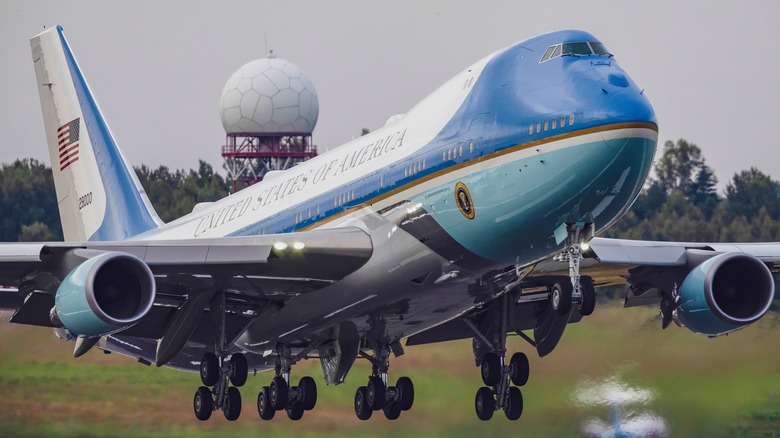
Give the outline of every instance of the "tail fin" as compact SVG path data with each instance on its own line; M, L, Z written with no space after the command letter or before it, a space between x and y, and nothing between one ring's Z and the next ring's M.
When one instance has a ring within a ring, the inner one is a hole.
M125 161L110 131L71 51L60 26L41 32L30 40L57 197L65 241L108 240L123 240L162 225L133 169Z

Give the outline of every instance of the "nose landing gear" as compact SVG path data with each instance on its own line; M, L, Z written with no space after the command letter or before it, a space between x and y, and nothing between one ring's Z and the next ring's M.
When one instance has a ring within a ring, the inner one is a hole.
M550 302L557 315L565 315L569 313L572 304L576 304L579 313L584 316L591 315L595 307L595 290L592 280L588 277L580 277L580 267L583 260L582 252L587 249L587 241L593 236L593 224L585 223L578 223L571 225L566 225L567 235L567 245L559 254L555 256L554 260L568 263L569 271L569 282L562 281L554 284L550 291Z

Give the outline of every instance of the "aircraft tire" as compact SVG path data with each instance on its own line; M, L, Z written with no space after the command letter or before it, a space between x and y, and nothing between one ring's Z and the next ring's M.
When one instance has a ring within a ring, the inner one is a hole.
M510 387L506 406L504 406L504 411L505 415L509 420L514 421L519 419L522 414L523 410L523 401L522 394L519 388L515 387Z
M278 411L285 409L287 407L289 398L289 388L284 378L280 376L277 376L273 378L269 388L269 399L273 408Z
M356 391L354 403L354 407L356 415L359 419L364 421L369 419L372 415L373 411L368 404L367 399L366 390L366 386L360 386Z
M213 387L218 381L220 372L219 361L214 353L204 353L201 363L200 372L201 380L204 386Z
M388 420L395 420L399 418L402 411L402 408L398 402L393 402L383 408L383 412L385 416Z
M486 386L492 387L498 384L501 378L501 368L500 359L497 354L490 352L492 353L487 353L483 359L481 367L481 374L483 382Z
M376 376L371 376L366 387L367 402L370 408L375 411L382 409L385 405L386 401L386 389L384 383L380 377Z
M205 421L209 419L213 411L213 397L210 389L204 386L200 386L196 391L193 402L194 412L197 419L201 421Z
M580 280L582 297L577 306L579 313L583 316L587 316L591 315L595 308L596 300L595 287L591 278L589 277L581 277Z
M270 390L268 386L263 386L260 390L258 394L257 405L258 413L260 418L267 421L272 419L277 411L270 405Z
M572 286L570 282L566 281L561 281L554 284L550 294L550 301L556 314L562 316L568 314L572 303Z
M475 405L476 414L478 418L483 421L487 421L491 419L495 410L495 401L491 389L487 387L480 387L476 394Z
M302 399L300 403L305 411L311 410L315 407L317 400L317 388L316 383L312 377L309 376L305 376L300 379L298 386L302 393Z
M234 386L229 387L227 392L227 396L225 400L226 404L223 408L223 412L225 417L228 421L234 421L238 419L241 413L242 405L241 395L239 390Z
M246 383L248 375L248 363L245 355L241 353L232 354L230 361L231 364L230 381L234 387L241 387Z
M396 383L396 388L400 393L400 399L398 403L402 411L407 411L412 408L414 401L414 386L412 381L409 377L403 376L398 379Z
M290 420L297 421L301 419L304 413L304 408L301 403L297 402L291 404L285 408L287 415Z
M527 357L523 352L518 352L513 355L510 361L510 378L513 384L517 386L524 386L528 381L530 373L530 365Z

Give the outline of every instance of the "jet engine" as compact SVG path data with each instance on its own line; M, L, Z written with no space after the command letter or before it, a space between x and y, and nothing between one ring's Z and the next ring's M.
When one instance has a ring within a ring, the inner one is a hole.
M69 272L58 288L55 295L55 306L52 312L52 319L69 330L72 334L89 337L100 336L123 330L135 324L145 316L151 308L155 299L156 289L154 278L150 269L142 260L130 254L118 252L104 252L88 259Z
M686 277L679 289L676 313L678 320L693 332L714 336L724 334L741 328L758 320L768 311L775 294L774 281L770 271L765 264L752 255L734 252L721 254L707 260L694 268Z

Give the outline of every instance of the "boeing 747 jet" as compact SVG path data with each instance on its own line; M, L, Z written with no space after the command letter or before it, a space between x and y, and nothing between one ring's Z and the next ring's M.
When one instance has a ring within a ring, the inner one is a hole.
M74 341L76 358L95 347L133 357L142 363L200 372L200 387L193 378L193 411L198 420L206 420L217 410L233 421L243 412L239 387L246 383L249 371L262 371L257 400L259 418L270 421L279 410L296 421L317 404L317 383L311 376L294 376L295 364L306 358L319 358L327 384L342 384L357 358L370 361L373 372L355 392L355 415L365 421L377 410L392 420L414 405L414 383L407 377L390 378L390 360L404 353L404 347L470 338L484 386L475 389L475 415L487 421L499 410L514 421L523 414L522 388L531 374L526 353L506 351L507 334L518 334L539 357L552 353L570 323L586 323L596 304L595 286L627 284L625 306L652 305L660 307L664 327L672 323L711 337L733 332L765 315L776 292L772 272L780 258L780 244L723 244L629 241L596 237L626 213L648 177L657 145L658 124L651 102L602 42L589 33L573 29L547 33L496 51L464 69L403 115L392 117L384 127L166 224L161 221L113 136L60 26L51 28L30 39L65 242L0 244L0 283L14 285L17 290L0 293L0 307L14 310L12 322L54 328L61 337Z

